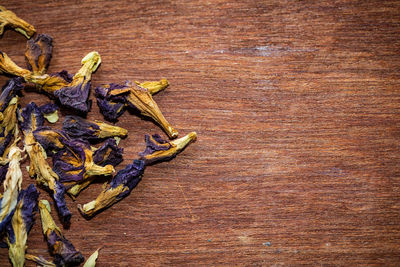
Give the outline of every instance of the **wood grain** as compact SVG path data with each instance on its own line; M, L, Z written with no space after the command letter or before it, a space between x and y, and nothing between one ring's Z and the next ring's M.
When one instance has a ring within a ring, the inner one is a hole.
M71 228L63 232L87 258L95 249L102 246L97 266L205 266L209 265L266 266L399 266L400 257L400 1L394 1L213 1L41 1L13 0L3 4L34 25L39 32L53 35L55 42L54 54L49 73L66 69L73 72L79 68L81 57L95 49L102 55L102 65L93 77L93 85L130 80L155 80L165 77L171 82L168 88L154 97L165 116L183 135L193 130L198 132L198 140L172 161L148 167L142 181L129 197L88 222L80 216L76 206L94 199L101 189L101 184L95 184L81 194L76 201L67 200L73 214ZM155 124L126 113L116 125L129 129L130 136L121 142L125 149L125 159L120 168L131 162L144 147L144 133L163 133ZM20 64L24 63L25 37L8 30L0 40L0 49ZM40 228L39 217L29 237L29 253L50 258ZM31 92L24 92L23 105L33 101L46 104L48 97ZM7 249L0 249L0 266L9 266ZM95 104L88 118L102 118ZM25 172L25 185L32 182ZM49 198L43 190L41 197Z

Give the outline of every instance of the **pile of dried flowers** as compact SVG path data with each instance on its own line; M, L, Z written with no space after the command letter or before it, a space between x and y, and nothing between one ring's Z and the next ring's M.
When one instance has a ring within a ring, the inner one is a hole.
M24 266L25 259L31 260L42 266L68 266L79 265L84 261L84 257L63 234L52 218L50 205L47 200L39 200L39 192L33 183L25 189L21 188L23 175L19 163L28 155L30 162L28 169L29 176L36 179L37 185L47 190L52 198L59 216L64 226L70 225L71 213L65 202L65 194L75 197L92 182L100 176L108 176L112 177L94 201L77 206L81 214L86 218L90 218L129 195L133 188L140 182L146 166L173 158L192 142L196 140L196 133L192 132L178 139L178 133L164 117L152 96L169 85L167 80L152 82L127 82L123 85L109 84L95 88L95 94L99 108L105 119L114 123L127 109L132 109L156 122L173 141L165 140L158 134L145 136L146 147L131 164L120 170L114 176L115 168L123 161L123 149L119 147L119 140L128 134L128 130L100 121L92 121L82 118L92 109L89 97L91 86L91 76L101 64L100 54L94 51L87 54L82 60L80 70L73 75L64 70L53 74L46 74L52 55L52 37L45 34L37 34L34 27L16 16L12 11L0 6L0 36L6 26L22 34L28 39L25 54L27 67L23 68L14 63L4 52L0 51L0 74L11 76L10 80L3 86L0 96L0 182L3 182L4 191L0 198L0 230L9 249L9 256L13 266ZM51 254L54 258L52 262L46 260L42 257L26 254L26 243L28 234L34 222L35 214L39 209L43 232ZM56 102L38 106L33 101L22 109L19 105L20 92L26 84L33 85L38 91L47 95ZM58 119L58 112L59 107L74 111L76 115L66 116L61 130L45 126L45 120L54 124ZM86 262L84 266L95 266L98 250ZM92 145L104 142L98 149ZM48 163L47 157L52 157L52 164ZM22 138L23 150L18 146Z

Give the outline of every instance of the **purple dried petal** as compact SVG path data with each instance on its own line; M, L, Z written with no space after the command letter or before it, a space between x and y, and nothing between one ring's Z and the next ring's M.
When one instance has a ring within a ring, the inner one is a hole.
M61 105L67 108L70 108L75 111L85 114L90 110L92 102L88 99L89 97L89 93L91 84L90 81L83 81L82 83L75 85L77 86L64 87L54 92L54 95Z
M34 102L32 102L26 106L21 112L19 118L20 126L23 132L30 132L38 128L39 127L43 126L44 122L44 120L43 116L38 107Z
M105 99L97 98L97 104L100 110L100 111L106 120L111 121L116 121L125 111L125 104L109 101Z
M47 241L50 248L54 257L54 263L58 266L73 266L78 265L84 261L84 258L80 252L76 250L72 243L63 236L60 236L57 232L53 231L47 236Z
M115 167L123 161L123 148L119 148L117 144L115 139L111 138L108 138L101 147L94 152L93 157L93 161L97 164L101 166L111 165Z
M129 189L121 193L117 196L117 199L121 199L127 196L131 191L140 181L144 171L145 166L145 162L142 160L134 160L132 164L127 165L124 169L120 170L114 177L110 183L110 188L115 188L122 184Z
M39 34L34 38L28 39L27 46L25 56L27 62L27 66L29 70L38 75L43 75L46 71L50 62L52 55L52 51L53 47L52 42L52 37L48 35L44 34Z
M7 83L2 87L2 91L0 97L0 111L3 112L7 107L11 99L16 96L17 93L23 89L23 78L19 77L18 77L8 80Z
M65 143L70 139L64 132L48 127L42 126L44 127L40 127L33 132L33 134L35 138L42 146L46 151L48 153L52 153L50 152L54 150L57 151L64 148L65 147Z
M0 144L0 155L3 155L8 146L10 145L14 135L13 131L10 131L5 137L5 139ZM5 128L3 128L1 134L0 132L0 137L4 137Z
M63 70L60 72L54 73L49 76L56 76L61 78L67 82L67 83L71 83L73 79L73 75L69 73L68 72L67 70Z
M96 132L100 130L100 128L97 124L79 117L77 116L73 116L67 115L63 123L63 131L65 131L69 136L74 137L79 137L85 139L91 139L96 138L97 140Z
M39 107L40 112L45 115L53 113L60 108L55 104L53 103L48 103L46 104L45 104Z
M67 206L65 199L65 195L66 189L63 184L58 181L55 181L55 192L52 192L52 196L56 204L57 209L60 217L64 225L68 225L70 223L70 219L72 215Z
M17 209L21 207L21 213L14 213L14 215L21 214L21 221L24 223L26 231L29 233L33 225L34 221L34 215L38 208L38 199L39 193L34 185L30 184L26 189L21 191L18 196L18 200ZM20 229L13 229L12 225L10 222L7 226L7 233L10 243L15 243L15 231L20 231ZM22 205L20 206L19 205L22 201Z
M145 136L146 148L144 151L139 153L139 156L143 158L144 157L157 151L170 149L171 146L167 140L163 140L161 136L157 134L152 135L152 139L149 135L146 134Z

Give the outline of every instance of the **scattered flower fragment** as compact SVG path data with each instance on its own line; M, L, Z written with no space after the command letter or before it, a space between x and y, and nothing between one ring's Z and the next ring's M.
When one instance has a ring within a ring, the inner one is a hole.
M45 267L55 267L57 266L53 263L40 256L36 256L29 254L25 254L25 259L31 261L35 262L38 266Z
M42 127L38 127L35 131L34 129L33 134L36 140L40 143L47 153L49 155L62 149L65 148L65 144L69 141L70 138L64 133L63 132L49 127L44 126Z
M96 88L96 96L99 102L98 103L100 110L103 114L116 113L118 114L122 112L118 108L115 112L114 109L116 103L120 103L135 110L140 112L141 115L152 118L156 122L157 122L170 138L176 138L178 135L178 131L174 129L170 123L164 117L155 101L153 100L152 95L148 89L131 82L127 81L125 85L110 84L102 86ZM153 86L147 85L151 88L157 88L152 92L156 92L158 88ZM107 100L105 102L100 100Z
M96 260L97 260L100 248L96 250L87 260L83 266L84 267L95 267L96 265Z
M119 137L123 137L127 136L128 131L120 127L111 125L100 121L93 121L87 120L77 116L73 116L69 115L65 119L63 123L63 131L71 137L75 138L79 138L96 141L100 140L105 138L118 136Z
M10 149L8 156L9 162L9 167L7 172L6 177L3 183L4 190L4 194L0 200L0 233L2 232L10 221L14 213L17 204L18 198L19 193L21 189L22 179L22 173L20 167L20 162L22 159L21 155L22 151L14 144Z
M0 6L0 37L3 33L5 27L9 27L22 34L27 38L29 39L30 38L34 35L36 31L34 27L25 21L18 17L17 17L15 13L9 10L2 6Z
M143 88L146 88L149 92L152 96L153 95L166 88L169 84L167 80L166 79L162 79L159 81L149 81L141 82L135 81L136 84Z
M140 159L145 161L146 165L152 164L156 162L169 160L173 158L184 149L184 148L197 139L197 135L196 132L191 132L185 136L178 139L172 141L168 141L163 139L157 134L151 136L147 135L145 136L146 148L144 151L139 153Z
M134 160L132 164L127 165L125 168L121 170L116 174L108 185L105 185L103 191L98 195L96 199L90 202L83 205L84 206L78 205L78 208L83 216L86 218L90 218L92 217L104 209L109 207L116 203L128 195L132 190L140 181L144 171L145 165L144 161L140 160Z
M43 233L48 244L51 253L54 257L54 262L57 266L61 266L78 265L84 261L84 258L81 253L77 250L75 248L71 242L65 238L60 229L58 228L50 214L51 211L49 202L46 200L40 200L39 203L39 208L41 217Z
M0 74L8 74L20 77L24 77L25 81L31 79L32 73L28 70L20 67L15 63L11 60L5 52L0 51Z
M34 221L34 216L38 208L38 199L39 193L36 188L32 183L26 189L21 191L18 197L18 203L10 223L7 226L7 242L9 249L9 256L13 266L24 266L27 237L33 225Z
M44 122L44 118L40 109L33 101L21 111L19 118L21 128L24 134L24 145L30 159L29 173L30 177L35 177L38 184L44 186L49 189L52 196L56 204L60 216L64 225L69 225L71 214L66 204L64 195L66 190L63 184L59 182L59 178L46 161L46 152L39 142L37 142L33 134L33 131L42 126Z
M52 103L48 103L39 107L40 111L46 120L51 123L56 123L58 120L58 106Z
M25 55L26 60L28 69L32 72L33 75L44 75L46 72L52 56L52 51L53 47L52 42L52 37L48 35L44 34L39 34L29 40L28 39Z

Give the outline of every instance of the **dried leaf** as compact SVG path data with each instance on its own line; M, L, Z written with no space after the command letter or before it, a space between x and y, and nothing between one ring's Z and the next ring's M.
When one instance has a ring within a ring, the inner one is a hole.
M96 265L96 260L97 260L100 248L96 250L88 259L83 266L84 267L95 267Z

